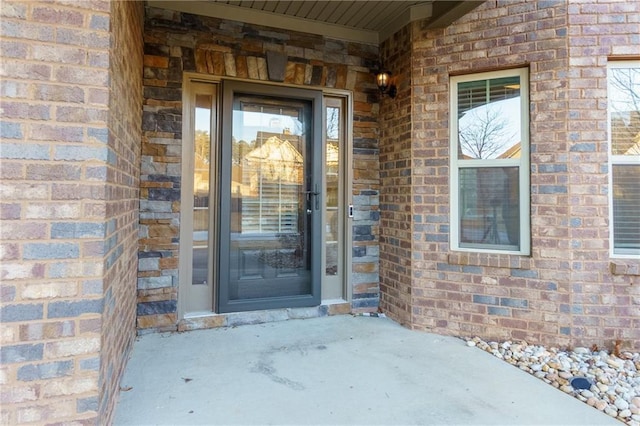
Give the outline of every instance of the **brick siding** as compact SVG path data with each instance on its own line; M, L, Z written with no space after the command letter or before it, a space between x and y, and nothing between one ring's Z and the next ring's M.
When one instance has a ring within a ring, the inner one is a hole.
M406 47L411 44L411 26L406 26L381 45L381 55L384 59L383 66L392 72L392 82L397 88L396 98L383 97L380 109L381 134L380 139L381 199L380 264L380 283L382 296L380 307L401 324L409 326L411 322L411 269L413 261L412 254L412 176L411 172L412 150L412 82L411 77L412 55Z
M141 330L176 330L179 247L183 71L267 81L267 51L287 55L285 82L297 86L340 88L353 91L353 173L352 310L375 310L379 304L391 317L412 328L462 336L478 335L488 339L518 339L564 346L596 344L606 348L619 338L626 348L640 349L640 262L609 256L606 64L611 60L638 56L640 3L623 1L489 1L445 29L426 29L415 21L379 47L384 66L393 71L398 97L380 99L371 72L378 58L378 48L316 36L150 8L143 19L143 3L99 0L88 2L3 1L0 11L2 124L0 128L0 424L109 424L136 326ZM449 75L525 66L530 69L531 203L531 256L452 252L449 247Z
M138 277L138 329L173 330L177 329L178 268L179 244L182 122L182 84L184 71L224 77L235 77L257 81L268 81L268 51L287 56L284 82L295 86L322 87L353 90L354 94L353 139L353 194L354 208L352 253L353 310L375 310L378 305L378 214L379 196L377 91L371 71L378 57L378 47L338 41L320 36L293 32L147 7L145 33L143 134L140 215L141 234L139 259L141 265Z
M636 271L638 261L609 258L606 80L606 61L636 55L640 46L637 34L639 5L626 2L488 1L444 30L422 29L419 22L413 24L411 42L405 43L406 51L399 52L391 39L380 48L385 61L410 54L413 68L402 72L401 78L412 81L411 141L395 123L406 113L400 107L381 119L381 151L398 140L411 148L403 154L412 160L405 165L381 154L382 172L388 167L397 175L408 174L411 179L411 196L399 206L411 213L411 240L398 239L399 244L411 245L410 303L398 303L397 290L386 291L395 285L390 277L397 277L397 266L384 260L395 256L397 248L386 243L385 219L398 214L384 201L382 211L381 272L382 306L400 322L410 315L412 328L462 336L478 335L493 339L518 339L564 346L596 344L608 348L619 338L627 348L640 348L640 302ZM449 75L527 66L530 72L531 256L451 252L449 246ZM383 194L399 191L399 187L388 188L383 176Z
M103 292L104 296L104 306L102 322L102 344L100 368L100 392L98 406L101 423L109 425L119 390L120 382L135 337L136 307L136 287L138 264L137 258L139 234L138 230L139 216L138 210L140 187L140 160L141 152L143 41L144 8L141 2L112 1L110 18L113 48L110 55L109 132L108 144L113 153L108 162L106 182L107 193L105 246L106 252ZM99 21L95 24L106 26L107 22Z
M96 1L90 3L6 1L2 3L2 93L1 172L0 323L0 424L58 424L67 423L92 424L108 422L119 380L134 334L135 285L137 237L137 180L141 93L140 85L141 53L137 66L135 51L142 43L131 45L126 71L112 61L111 41L123 46L121 30L134 39L135 25L141 33L141 24L121 19L122 11L141 18L140 3ZM110 26L112 16L117 16L116 31L112 34Z

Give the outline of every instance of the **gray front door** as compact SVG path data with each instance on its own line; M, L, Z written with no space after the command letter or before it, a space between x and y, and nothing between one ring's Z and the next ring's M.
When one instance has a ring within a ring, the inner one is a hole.
M321 254L321 229L322 207L320 194L322 161L322 93L310 90L293 89L232 81L223 83L223 119L220 162L219 236L220 242L219 260L218 313L289 307L315 306L320 304Z

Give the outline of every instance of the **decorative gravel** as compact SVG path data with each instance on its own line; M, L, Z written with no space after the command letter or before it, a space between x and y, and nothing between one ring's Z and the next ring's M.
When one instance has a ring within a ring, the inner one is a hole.
M636 353L616 350L612 353L594 348L577 347L570 351L564 351L557 348L548 348L523 342L486 342L476 337L465 340L468 346L479 348L529 373L551 385L575 397L593 407L631 426L640 426L640 353Z

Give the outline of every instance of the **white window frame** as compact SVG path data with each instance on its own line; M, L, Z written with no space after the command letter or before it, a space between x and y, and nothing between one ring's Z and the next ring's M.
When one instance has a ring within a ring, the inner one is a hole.
M612 142L611 137L612 133L611 124L612 123L611 116L612 111L611 106L611 102L608 102L607 113L607 129L608 151L608 184L610 189L608 193L609 219L609 251L612 258L618 258L637 259L640 255L640 250L636 249L614 248L614 224L613 201L613 167L616 165L636 165L640 164L640 156L635 156L613 155L612 150ZM630 68L640 68L640 60L622 60L608 62L607 67L607 93L611 94L611 84L609 78L611 69Z
M487 72L458 76L451 76L450 81L450 222L450 248L454 251L492 253L520 255L530 255L530 183L529 166L530 162L529 135L529 68L520 68L491 72ZM511 77L518 76L520 80L521 134L521 158L464 160L458 161L458 84L472 81ZM459 169L464 168L477 168L481 167L518 167L520 198L519 202L520 226L519 250L513 250L492 248L460 247L459 187Z

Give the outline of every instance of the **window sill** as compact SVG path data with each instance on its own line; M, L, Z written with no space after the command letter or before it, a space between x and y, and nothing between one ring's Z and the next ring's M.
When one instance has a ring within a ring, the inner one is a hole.
M514 269L520 269L527 270L531 269L531 260L530 256L509 254L483 253L450 253L448 256L448 263L456 265L491 267Z
M640 276L640 262L632 260L623 260L620 259L616 260L610 261L610 272L614 275Z

